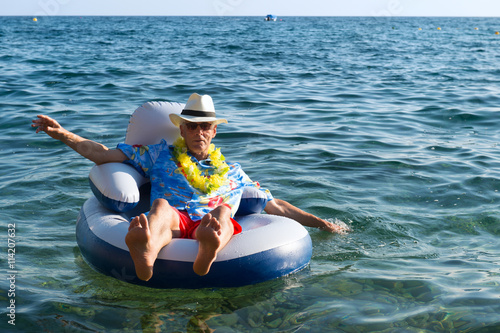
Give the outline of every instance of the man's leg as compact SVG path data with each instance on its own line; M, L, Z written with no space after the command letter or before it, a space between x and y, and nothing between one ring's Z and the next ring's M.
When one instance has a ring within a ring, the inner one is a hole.
M219 206L210 213L204 216L195 232L195 237L199 242L199 249L198 254L193 266L193 269L195 273L202 276L208 273L212 264L215 260L218 252L229 242L234 232L234 228L230 218L231 209L226 206Z
M174 238L178 238L180 234L179 227L179 216L166 200L162 199L158 199L153 202L151 210L147 217L143 214L133 219L130 224L125 240L135 265L136 273L141 280L147 281L152 277L154 263L160 250Z

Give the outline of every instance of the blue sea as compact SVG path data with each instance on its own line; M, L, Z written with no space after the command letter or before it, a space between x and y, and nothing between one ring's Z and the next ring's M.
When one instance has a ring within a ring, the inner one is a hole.
M279 17L277 22L265 22L263 17L37 17L0 17L0 332L498 332L500 328L500 35L500 18ZM212 95L217 112L229 119L229 125L220 126L215 142L229 161L239 161L250 176L278 197L327 220L347 223L353 231L346 235L335 235L308 228L313 242L313 258L305 270L276 280L238 288L157 290L129 284L93 271L83 259L75 239L75 222L81 206L92 195L87 178L92 164L61 143L31 129L31 120L39 114L51 115L70 131L112 147L123 141L130 114L145 101L169 101L185 103L192 92Z

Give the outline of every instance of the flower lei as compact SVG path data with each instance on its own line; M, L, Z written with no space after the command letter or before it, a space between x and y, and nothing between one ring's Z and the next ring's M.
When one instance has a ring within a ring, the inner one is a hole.
M208 152L210 158L211 164L214 168L214 172L210 175L206 169L202 171L187 153L188 150L184 139L181 137L174 142L174 150L173 154L179 166L175 172L181 172L192 186L204 193L211 194L212 192L217 190L222 186L228 183L227 174L229 167L225 161L225 157L220 153L220 148L216 149L215 148L214 144L210 144Z

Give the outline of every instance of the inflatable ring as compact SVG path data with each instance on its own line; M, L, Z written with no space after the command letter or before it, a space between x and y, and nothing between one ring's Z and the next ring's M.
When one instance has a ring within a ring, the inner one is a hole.
M153 277L147 282L137 278L133 262L125 242L125 238L131 218L149 210L150 183L131 166L120 163L111 163L94 167L89 176L91 187L95 195L83 204L76 223L76 236L78 245L86 262L97 271L127 282L155 288L181 288L234 287L258 283L288 275L303 269L308 265L312 254L312 246L310 237L306 229L298 223L288 218L264 214L260 214L266 201L258 196L258 193L244 193L236 218L242 227L242 232L233 236L229 242L219 253L208 274L204 276L198 276L193 271L193 265L198 249L198 241L191 239L174 239L161 250L155 263ZM169 126L168 113L182 111L182 105L162 102L145 103L133 114L127 133L126 144L149 144L158 142L165 137L152 131L139 131L134 124L140 123L140 127L148 125L142 118L148 118L158 126L158 131L165 133L165 126ZM148 134L149 138L140 137L140 132ZM164 124L160 127L158 119L165 119ZM128 140L138 132L138 136ZM146 117L140 115L148 113Z
M128 229L130 215L123 213L114 213L102 206L96 198L90 198L83 205L77 223L77 241L82 254L89 265L100 272L127 282L158 288L193 288L216 287L235 287L267 281L299 271L308 265L312 252L311 240L306 229L299 224L287 218L263 214L254 214L236 218L244 230L233 237L223 250L219 253L208 274L204 276L198 276L193 271L193 263L198 250L198 241L190 239L174 239L161 250L155 263L153 278L147 282L137 279L135 272L134 265L124 240Z

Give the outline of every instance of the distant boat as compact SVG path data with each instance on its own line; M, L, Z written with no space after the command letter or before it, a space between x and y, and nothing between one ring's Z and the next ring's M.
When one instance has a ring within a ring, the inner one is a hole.
M269 14L269 15L266 16L265 21L275 21L277 20L277 16Z

